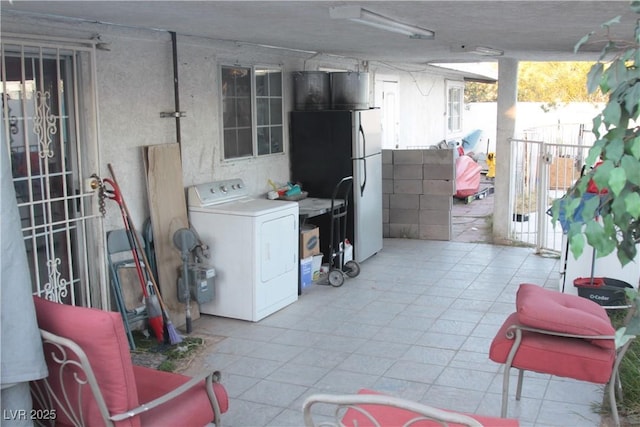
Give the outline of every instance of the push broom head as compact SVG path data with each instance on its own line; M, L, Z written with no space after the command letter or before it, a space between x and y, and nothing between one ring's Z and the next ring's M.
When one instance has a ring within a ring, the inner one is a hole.
M164 306L155 290L155 285L150 280L147 284L150 304L155 306L153 310L154 315L158 315L161 317L163 329L162 337L159 341L163 341L164 343L173 345L182 342L182 336L177 331L165 309L163 308Z
M168 337L168 340L171 345L177 344L182 342L183 340L182 336L178 333L176 329L170 319L167 318L165 322L164 323L166 329L166 333ZM165 341L166 343L166 338Z
M161 309L156 295L153 294L146 298L147 311L148 315L148 322L151 329L159 342L163 342L163 334L164 322L163 322Z

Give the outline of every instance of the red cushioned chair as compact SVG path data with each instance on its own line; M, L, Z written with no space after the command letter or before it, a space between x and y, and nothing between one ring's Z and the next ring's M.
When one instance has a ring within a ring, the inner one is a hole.
M59 304L34 296L37 319L43 341L44 351L49 373L48 378L31 384L34 406L55 411L55 426L156 426L203 426L212 422L219 426L221 414L228 410L228 397L225 389L219 382L219 372L207 373L195 378L133 365L122 319L119 313Z
M390 427L409 426L413 427L460 426L480 427L484 426L493 427L519 427L519 422L514 419L506 419L458 413L439 409L400 398L381 394L375 391L361 389L356 395L339 395L317 394L309 396L303 404L303 414L306 427L325 426L343 427L347 426L370 427ZM321 405L332 405L335 409L335 423L324 420L319 424L314 424L311 407L316 404Z
M516 400L520 400L522 387L523 373L526 370L601 384L608 384L610 405L615 423L619 426L619 419L616 405L616 390L620 395L621 389L618 374L618 366L634 336L625 336L616 343L616 333L604 308L593 301L574 295L565 294L532 284L521 284L517 292L516 301L516 312L510 315L503 324L491 344L489 358L495 362L505 364L502 395L502 418L507 415L510 367L519 369Z

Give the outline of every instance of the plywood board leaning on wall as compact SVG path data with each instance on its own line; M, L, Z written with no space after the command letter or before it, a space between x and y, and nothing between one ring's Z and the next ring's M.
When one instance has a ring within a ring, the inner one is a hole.
M182 265L180 253L173 243L173 232L181 228L188 228L189 226L182 172L180 151L178 143L170 143L143 147L143 156L145 163L145 169L150 215L154 240L160 292L175 326L182 327L186 322L184 305L178 301L177 290L177 278ZM191 303L191 316L193 320L199 318L199 310L196 303Z

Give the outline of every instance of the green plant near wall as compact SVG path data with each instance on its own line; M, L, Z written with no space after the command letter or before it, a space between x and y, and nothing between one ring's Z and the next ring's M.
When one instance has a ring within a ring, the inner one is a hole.
M624 266L637 256L636 244L640 239L640 124L638 120L640 112L640 1L631 1L630 8L639 15L632 36L629 40L615 40L610 35L610 28L620 22L620 16L602 24L601 31L585 35L575 46L576 52L586 44L604 43L599 60L590 70L587 77L588 92L593 93L599 90L609 98L604 110L593 119L593 131L597 139L587 157L586 164L595 164L599 158L603 162L579 179L563 198L554 201L552 208L554 226L559 219L567 235L572 253L577 258L583 251L585 242L595 249L599 258L615 251L620 262ZM592 178L601 193L595 196L587 192L588 183Z

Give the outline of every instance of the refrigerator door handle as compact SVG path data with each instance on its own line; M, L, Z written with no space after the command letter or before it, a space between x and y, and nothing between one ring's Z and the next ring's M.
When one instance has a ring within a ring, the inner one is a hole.
M363 170L361 179L360 190L361 197L363 196L366 185L367 176L366 155L367 157L366 144L366 138L364 130L362 124L362 118L361 113L358 113L358 131L361 137L362 145L362 151L357 154L363 162Z
M360 189L361 197L363 196L366 185L367 177L367 172L366 157L364 157L360 159L363 163L363 169L362 178L360 186Z
M362 149L361 153L359 153L361 157L365 157L367 152L366 151L366 139L365 135L364 130L361 123L359 125L359 132L361 136L362 144Z

